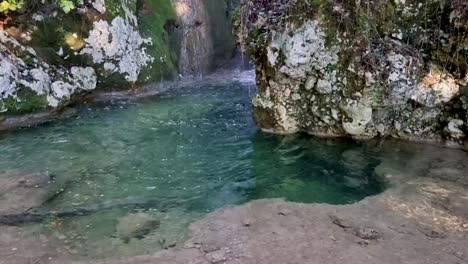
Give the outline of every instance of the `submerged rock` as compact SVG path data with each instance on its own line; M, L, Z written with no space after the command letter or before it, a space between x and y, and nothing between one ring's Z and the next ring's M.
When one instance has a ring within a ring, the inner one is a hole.
M316 135L335 136L349 136L361 138L383 137L387 136L406 139L422 139L436 141L447 139L461 144L468 134L466 126L451 120L459 120L467 124L467 101L466 93L468 82L468 53L466 49L468 26L466 9L457 6L457 1L353 1L344 3L339 1L276 1L272 3L255 0L242 4L235 28L239 42L252 57L256 67L258 89L254 101L254 117L258 126L264 130L277 133L287 133L304 132ZM426 26L439 19L443 19L448 22L441 27L436 25Z
M50 198L50 194L52 182L50 176L43 174L22 174L7 172L9 173L4 173L0 172L0 215L20 214L40 206Z
M160 221L156 219L152 216L146 213L136 213L134 214L130 214L120 219L118 224L116 228L118 236L127 244L132 238L141 239L147 235L156 229L160 227Z

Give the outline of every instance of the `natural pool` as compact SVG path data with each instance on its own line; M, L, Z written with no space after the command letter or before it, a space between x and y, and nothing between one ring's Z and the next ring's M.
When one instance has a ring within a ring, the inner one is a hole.
M64 212L86 210L86 214L67 217L50 217L39 223L25 225L24 236L42 236L59 251L81 258L93 258L150 253L184 240L188 224L216 209L231 204L240 204L254 199L282 197L295 202L342 204L352 203L383 191L385 185L374 173L379 161L375 154L378 150L371 145L343 140L328 140L299 136L274 136L257 131L251 117L251 98L254 92L254 82L227 81L200 81L185 85L149 99L121 101L105 105L89 105L80 107L75 117L35 128L0 136L0 170L27 173L44 173L50 175L57 187L50 200L35 212ZM160 221L160 226L144 236L127 240L120 238L117 231L120 219L134 212L145 212Z

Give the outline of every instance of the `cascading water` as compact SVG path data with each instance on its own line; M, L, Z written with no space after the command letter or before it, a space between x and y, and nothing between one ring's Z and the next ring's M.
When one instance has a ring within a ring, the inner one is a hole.
M190 76L197 77L204 75L214 70L232 60L235 54L235 41L231 31L231 2L237 1L201 0L172 0L178 19L175 31L180 43L179 66L179 73L184 77Z
M209 69L210 49L210 44L212 41L210 34L210 29L211 25L207 22L209 18L204 5L201 0L175 0L173 1L181 26L181 47L179 65L180 74L194 76L205 73Z

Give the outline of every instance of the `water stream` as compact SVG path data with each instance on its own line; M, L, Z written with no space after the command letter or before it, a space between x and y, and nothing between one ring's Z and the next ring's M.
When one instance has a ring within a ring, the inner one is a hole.
M256 199L282 197L295 202L342 204L352 203L383 191L385 185L375 174L374 169L379 163L374 154L377 150L366 144L351 141L315 139L303 136L274 136L257 131L251 117L251 100L255 87L254 82L206 80L187 84L156 97L135 101L121 101L103 105L87 105L79 107L77 115L69 119L5 135L0 136L0 168L4 171L47 173L59 187L51 200L36 212L69 211L78 208L94 208L94 212L83 216L49 219L43 222L29 225L29 231L23 234L33 236L44 235L52 246L78 258L93 258L123 255L151 253L172 243L183 241L190 223L225 205L240 204ZM134 212L145 212L162 221L160 227L144 237L127 241L120 238L115 231L120 219Z

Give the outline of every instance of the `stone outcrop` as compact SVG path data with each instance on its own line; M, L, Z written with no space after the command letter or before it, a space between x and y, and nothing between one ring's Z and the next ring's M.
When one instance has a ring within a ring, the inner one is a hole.
M323 1L287 0L270 2L258 0L243 2L235 21L234 28L240 44L253 58L257 75L257 94L254 100L254 117L261 130L277 133L288 133L303 132L323 136L349 136L358 138L391 137L407 139L421 139L433 141L447 140L462 143L467 135L467 104L466 93L468 82L468 26L468 6L466 2L457 0L447 1L434 0L428 1Z
M58 107L61 103L70 99L72 95L84 91L96 89L97 78L93 68L76 66L69 68L62 67L49 64L38 56L34 49L24 46L5 32L0 31L0 66L0 110L4 111L9 110L22 112L23 111L36 111L46 107Z

